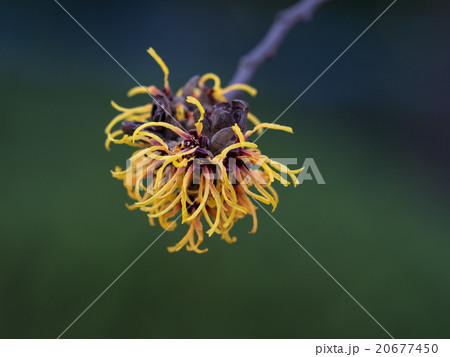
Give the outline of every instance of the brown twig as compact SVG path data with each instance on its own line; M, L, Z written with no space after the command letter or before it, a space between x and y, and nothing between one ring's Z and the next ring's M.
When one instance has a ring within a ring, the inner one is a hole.
M275 20L266 35L258 44L255 48L241 58L239 62L238 67L230 83L230 84L241 83L248 83L259 66L268 59L275 55L281 43L294 25L301 22L307 22L312 18L316 10L323 4L331 0L302 0L297 3L284 10L280 11L275 18ZM240 91L236 91L230 92L226 95L228 99L236 98Z

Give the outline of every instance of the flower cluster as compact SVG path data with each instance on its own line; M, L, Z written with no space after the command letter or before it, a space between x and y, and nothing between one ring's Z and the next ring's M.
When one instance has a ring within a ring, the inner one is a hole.
M187 234L175 245L167 249L172 253L183 248L200 253L208 251L200 248L203 238L203 223L208 225L207 236L217 233L229 244L237 241L229 233L235 222L249 213L253 218L253 227L250 233L255 233L257 229L256 208L250 197L276 208L278 197L271 184L276 180L287 186L290 182L285 178L290 177L294 185L298 184L296 176L301 169L293 170L261 154L256 144L248 140L256 132L261 133L264 128L276 129L292 133L292 128L281 125L262 123L250 112L248 104L241 100L228 101L225 96L228 92L236 90L246 91L252 96L256 95L256 89L244 84L234 84L222 89L219 77L211 73L193 77L177 93L172 93L168 80L169 69L151 47L148 51L164 71L164 86L161 90L154 86L133 88L128 92L128 96L148 93L153 99L152 103L129 109L112 102L113 107L120 112L105 129L107 135L106 148L110 149L110 144L124 144L139 148L131 156L126 169L116 168L112 173L113 177L123 181L129 195L135 202L127 207L132 210L139 209L147 214L151 225L155 224L156 219L165 230L175 230L178 213L182 214L182 222L190 225ZM255 126L247 131L247 120ZM207 86L206 81L212 81L214 86ZM113 130L120 122L122 128Z

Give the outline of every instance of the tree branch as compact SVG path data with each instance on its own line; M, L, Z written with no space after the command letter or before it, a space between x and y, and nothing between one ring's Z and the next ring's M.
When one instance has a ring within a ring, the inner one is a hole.
M281 43L294 25L301 22L308 22L313 16L316 10L323 4L331 0L302 0L297 3L284 10L280 11L276 16L274 22L265 36L258 44L255 48L241 58L239 62L238 67L230 83L230 84L241 83L248 83L260 65L268 59L275 55ZM230 100L234 98L240 93L239 89L231 92L227 93L226 97Z

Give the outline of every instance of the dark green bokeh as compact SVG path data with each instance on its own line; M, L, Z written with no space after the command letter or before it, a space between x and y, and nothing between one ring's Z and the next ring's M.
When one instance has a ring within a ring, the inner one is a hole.
M295 135L269 131L257 144L270 157L314 158L327 184L306 183L298 188L278 187L281 203L273 216L396 338L449 338L449 160L449 16L447 1L416 2L400 0L307 93L281 117L278 123L294 127ZM127 107L148 100L144 97L128 100L124 93L135 84L54 2L17 2L6 4L0 15L2 132L2 173L0 284L0 338L56 338L163 230L148 226L144 213L126 211L127 196L121 182L112 179L109 170L118 164L123 166L130 149L119 146L105 152L103 128L115 114L108 102L112 99ZM185 226L164 234L65 335L69 338L198 338L202 337L307 338L385 338L387 334L260 208L258 234L249 236L250 218L235 225L238 242L230 246L215 236L206 240L208 254L167 253L166 246L174 244L185 233ZM239 57L254 46L268 28L276 11L290 5L289 1L174 2L124 1L60 1L109 52L143 84L162 84L162 73L145 51L151 44L171 67L170 82L176 89L192 75L214 71L226 81L232 75ZM255 115L270 123L304 90L391 1L337 1L322 8L310 24L296 27L289 35L275 58L262 66L251 83L260 90L257 99L248 99Z

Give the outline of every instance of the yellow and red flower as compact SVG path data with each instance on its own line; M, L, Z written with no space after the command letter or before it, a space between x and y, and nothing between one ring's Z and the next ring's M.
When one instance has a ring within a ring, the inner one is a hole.
M126 169L116 168L112 173L113 177L123 181L129 195L135 202L127 207L132 210L139 209L147 214L151 225L157 220L164 229L173 230L176 226L177 214L181 213L183 222L190 226L186 235L175 245L167 249L174 253L182 248L199 253L207 252L207 248L199 249L203 239L203 223L208 225L207 235L218 233L228 244L237 241L229 233L235 222L249 213L253 218L253 227L250 233L255 233L257 229L256 207L250 197L276 208L278 197L271 184L277 180L286 187L290 183L285 177L289 176L295 186L298 182L296 176L302 169L292 170L262 154L255 143L249 141L250 136L267 128L293 133L290 127L260 122L249 110L248 104L241 100L228 101L225 96L229 91L240 90L256 96L256 90L245 84L235 84L222 89L219 77L211 73L191 78L184 87L173 95L168 82L169 69L151 47L148 51L164 71L164 86L161 90L154 86L133 88L128 92L128 96L144 93L151 94L154 102L133 108L124 108L112 102L113 107L122 113L114 118L105 129L107 136L105 146L109 150L111 143L133 146L139 148L131 156ZM254 124L253 130L247 130L247 120ZM210 88L204 83L211 79L215 84ZM120 123L122 128L113 131L114 127Z

